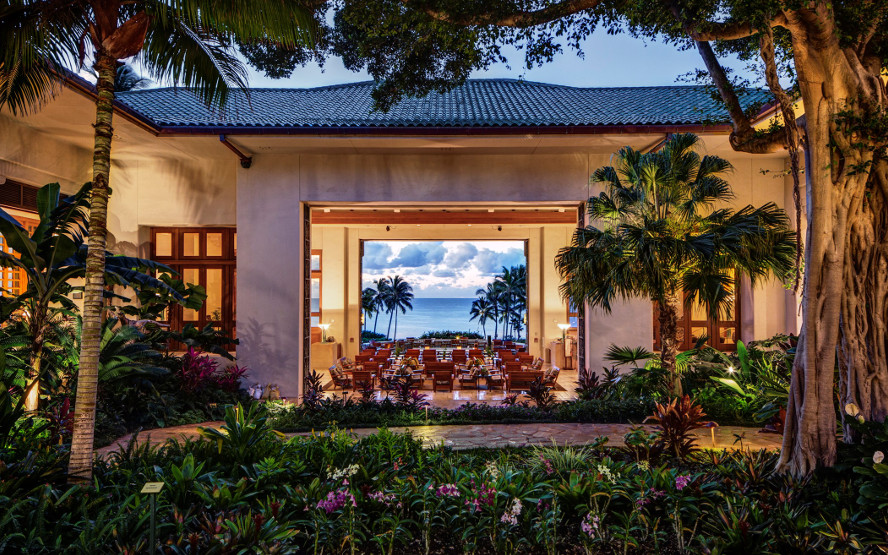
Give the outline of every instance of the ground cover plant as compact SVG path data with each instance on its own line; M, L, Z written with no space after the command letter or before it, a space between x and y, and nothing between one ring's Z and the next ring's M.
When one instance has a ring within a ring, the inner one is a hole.
M149 552L149 497L138 492L146 481L162 481L165 486L157 498L157 535L164 553L306 552L311 553L607 553L857 552L885 550L888 519L877 507L885 505L885 476L882 452L888 448L888 432L882 424L860 424L867 452L856 447L840 452L840 463L855 471L824 470L803 481L772 473L777 454L760 452L671 451L661 435L632 432L627 449L608 448L605 439L583 447L552 447L456 452L444 448L422 449L419 440L385 431L359 440L339 430L285 440L276 433L258 407L228 407L222 431L206 430L200 439L154 446L131 446L94 465L94 485L65 486L63 470L66 453L43 428L23 422L20 413L12 429L0 417L0 534L3 551L22 553ZM17 408L0 403L4 416Z

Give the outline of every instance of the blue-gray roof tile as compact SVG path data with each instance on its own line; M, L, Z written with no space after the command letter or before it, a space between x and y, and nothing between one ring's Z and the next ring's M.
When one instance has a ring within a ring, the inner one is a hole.
M384 128L588 126L652 125L675 125L725 123L729 120L725 110L703 86L581 88L507 79L476 79L445 93L433 93L423 98L407 98L385 113L374 111L371 95L374 83L368 82L304 89L251 89L249 95L235 90L225 111L208 109L189 89L160 88L117 93L119 101L161 127L193 127ZM741 101L747 105L768 103L771 98L766 90L752 89L741 92Z

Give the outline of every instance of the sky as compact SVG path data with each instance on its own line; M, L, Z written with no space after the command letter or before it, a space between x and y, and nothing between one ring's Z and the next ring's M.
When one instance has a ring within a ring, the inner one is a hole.
M567 49L549 64L529 70L525 68L523 55L512 47L503 50L510 64L496 64L484 71L475 71L471 78L523 78L527 80L582 87L675 85L679 76L703 67L701 59L696 50L679 51L675 46L633 38L627 35L608 35L603 32L597 32L583 43L585 58L580 58L573 50ZM249 82L252 87L313 87L370 80L368 73L355 73L345 69L338 57L327 60L323 69L314 64L296 69L290 78L281 80L269 79L253 69L249 70ZM748 75L742 63L725 60L725 64L743 75Z
M485 287L504 266L508 267L526 264L523 241L365 241L364 246L362 288L374 285L374 281L382 277L400 275L413 286L414 295L419 298L474 298L476 289Z

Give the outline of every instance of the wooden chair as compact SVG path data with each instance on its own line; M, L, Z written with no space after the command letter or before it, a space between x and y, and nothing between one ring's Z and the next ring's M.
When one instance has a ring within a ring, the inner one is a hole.
M517 356L519 361L523 364L529 366L534 362L534 356L530 354L518 354Z
M459 384L461 389L470 387L476 389L477 389L478 385L479 375L477 369L473 369L466 373L462 373L456 378Z
M361 387L365 384L369 384L375 388L375 378L372 372L364 370L355 370L353 373L353 380L355 388Z
M380 375L380 367L379 363L370 361L372 362L367 362L363 364L361 369L366 372L369 372L376 375Z
M437 371L433 373L433 392L442 391L453 391L453 376L451 372L447 371Z
M373 358L383 358L387 359L392 357L391 356L392 350L390 349L381 349L375 353L375 357Z
M506 374L510 374L514 372L520 372L524 371L523 365L519 362L506 362L504 365L504 371Z
M542 378L543 374L542 372L513 372L506 375L505 380L506 390L513 390L518 389L523 390L527 390L535 379Z
M468 357L465 350L454 350L451 354L451 361L456 364L464 364L468 361Z
M345 389L346 388L351 388L352 384L352 379L345 374L339 362L338 362L329 368L330 374L335 388Z
M368 354L358 354L360 355L355 355L355 363L359 365L367 362L371 361L372 357L372 355Z
M488 389L496 389L503 388L505 383L505 379L503 374L498 372L491 372L486 379Z
M484 351L481 349L470 349L469 352L468 356L471 358L484 358Z
M427 349L422 351L422 358L423 362L432 361L437 361L437 351L434 349Z
M420 349L416 348L407 349L405 353L405 358L415 358L419 359L421 353Z
M543 379L544 383L550 386L556 385L560 372L560 368L554 366L549 369L543 374Z

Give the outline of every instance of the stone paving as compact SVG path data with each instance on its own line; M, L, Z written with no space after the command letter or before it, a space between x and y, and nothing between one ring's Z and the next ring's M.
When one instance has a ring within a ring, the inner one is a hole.
M513 447L544 444L573 445L586 444L601 436L607 436L609 446L623 446L623 437L632 427L628 424L544 423L523 423L519 424L496 424L394 427L390 431L397 432L409 431L427 446L443 445L457 449ZM704 448L727 449L747 448L776 450L780 448L781 436L761 433L755 428L727 426L697 431L698 445ZM223 422L208 422L203 424L172 427L152 430L139 435L139 442L163 443L168 439L195 438L199 436L198 427L220 427ZM101 457L124 447L129 443L131 435L117 439L113 444L97 450ZM375 433L377 428L360 428L349 431L360 437ZM308 435L310 432L286 435Z

